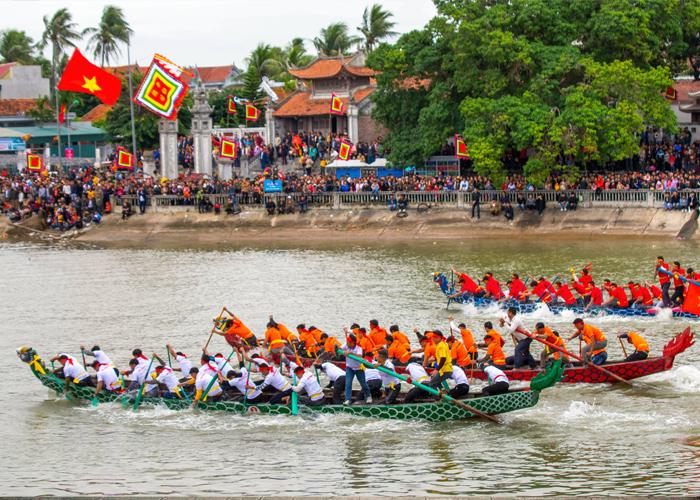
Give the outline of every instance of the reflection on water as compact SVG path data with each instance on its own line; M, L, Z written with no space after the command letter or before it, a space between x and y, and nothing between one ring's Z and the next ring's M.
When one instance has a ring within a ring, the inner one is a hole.
M550 276L593 261L595 277L652 280L655 255L698 266L696 245L671 241L481 241L349 247L318 246L313 249L244 248L211 252L65 249L25 246L0 246L4 282L0 290L0 316L5 320L0 342L0 359L5 370L0 418L0 491L7 495L76 494L323 495L479 494L483 495L620 494L698 495L698 448L691 444L700 433L700 351L697 346L680 356L673 371L646 378L652 389L599 386L562 386L546 392L535 409L503 415L501 427L480 421L437 424L372 420L340 415L322 415L317 418L259 417L147 408L135 412L110 404L84 408L50 397L13 354L16 347L29 343L46 358L62 349L77 353L79 344L99 344L122 367L135 347L162 352L166 341L194 356L206 339L210 320L224 303L240 314L255 332L261 334L269 313L290 326L310 321L337 336L344 325L376 318L386 325L397 323L406 331L446 324L445 302L431 281L431 272L455 266L477 275L488 270L505 277L512 271ZM628 328L643 332L656 352L686 324L669 318L605 318L592 320L611 336ZM483 321L497 319L498 311L453 306L450 312L480 333ZM524 316L528 325L541 319L568 333L573 317L540 311ZM611 342L611 357L620 357L619 347ZM224 347L216 338L214 348Z

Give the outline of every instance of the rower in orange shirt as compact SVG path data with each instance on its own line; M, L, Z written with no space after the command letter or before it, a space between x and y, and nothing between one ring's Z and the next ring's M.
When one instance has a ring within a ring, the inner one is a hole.
M581 336L586 344L582 351L583 359L597 365L603 365L607 359L607 339L601 330L589 324L584 323L583 319L577 318L572 322L577 330L568 340L572 340L577 337Z
M389 358L393 359L394 363L395 364L406 366L411 360L411 352L410 345L406 343L401 339L389 335L386 340L390 342L387 352Z
M638 333L630 331L630 332L619 334L617 338L625 339L634 346L635 350L633 353L626 357L625 362L638 361L647 359L649 352L649 346L646 340Z
M379 326L378 320L374 319L369 321L370 330L369 335L372 341L376 347L383 347L387 345L386 337L387 333L385 329Z
M335 338L323 333L321 336L322 347L323 353L319 357L320 360L325 361L336 358L337 356L336 351L342 347L341 343ZM338 357L337 359L342 359L342 357Z
M364 353L373 353L377 347L372 340L368 335L366 329L361 327L356 329L356 338L357 336L356 344L361 347ZM352 330L355 332L355 329Z
M276 322L274 321L272 316L270 316L265 333L265 342L267 345L268 349L271 354L278 355L284 350L286 343L280 331Z
M417 349L411 351L412 354L419 353L423 353L423 358L422 365L426 367L430 366L431 360L434 361L435 359L435 346L432 340L432 332L426 331L422 336L418 329L414 329L414 333L418 336L421 348Z
M477 345L474 340L472 332L468 329L464 323L460 323L459 325L455 324L452 316L448 316L448 320L452 331L459 331L461 336L462 342L471 360L475 362L478 357L478 350Z
M241 343L244 345L244 348L249 349L258 345L257 339L250 329L236 316L230 313L231 317L218 324L216 320L215 321L220 327L215 326L213 332L224 337L227 342L233 347L240 347Z
M308 330L309 332L313 337L316 343L320 343L323 332L315 326L311 326Z
M558 333L547 327L542 322L538 322L535 327L535 335L539 338L544 340L566 351L566 345L563 339L558 334ZM557 360L562 359L564 363L570 363L569 358L561 352L549 346L545 346L545 349L541 352L540 359L540 365L543 370L548 363L549 359Z
M452 360L456 365L462 368L470 366L472 362L472 358L470 357L468 352L463 343L452 335L450 335L446 340L449 347Z
M506 361L505 356L499 342L498 338L494 338L493 333L487 333L484 338L484 341L487 349L484 358L480 359L479 362L484 363L489 363L499 368L506 368ZM495 332L493 329L491 332Z
M299 334L299 340L301 351L301 355L305 355L314 359L319 348L316 339L312 333L306 328L304 324L299 324L296 329Z
M492 322L488 321L484 323L484 327L486 334L491 336L491 338L497 342L501 348L505 345L505 341L502 337L499 332L494 329ZM479 347L483 347L480 344Z
M394 341L400 341L406 344L410 347L410 341L408 337L404 333L400 331L398 325L390 325L390 333Z

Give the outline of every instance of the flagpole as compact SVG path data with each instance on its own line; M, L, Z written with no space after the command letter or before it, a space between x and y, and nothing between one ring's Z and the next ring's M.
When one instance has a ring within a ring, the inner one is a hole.
M134 115L133 90L132 80L132 76L130 60L130 34L127 40L127 67L128 77L129 93L130 115L131 123L132 145L132 152L134 160L134 167L137 167L138 161L136 146L135 124Z
M59 99L58 101L57 74L54 68L54 82L56 85L54 93L55 99L55 113L57 130L58 152L58 160L59 174L62 174L62 169L61 146L61 133L59 117ZM49 156L49 164L50 162L50 154Z

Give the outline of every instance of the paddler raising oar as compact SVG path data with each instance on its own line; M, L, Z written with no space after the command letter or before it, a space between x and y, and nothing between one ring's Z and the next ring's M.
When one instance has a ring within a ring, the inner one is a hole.
M213 333L223 336L229 345L236 348L242 345L246 349L250 349L258 346L258 342L256 337L250 329L235 315L225 308L225 312L229 314L230 318L220 320L214 319Z
M513 307L509 307L505 316L499 320L500 326L505 328L508 333L510 333L515 343L514 356L506 358L506 363L513 366L514 369L518 369L527 363L532 370L538 366L530 351L530 346L533 340L528 336L529 332L525 328L523 323L521 317L517 315L517 310Z

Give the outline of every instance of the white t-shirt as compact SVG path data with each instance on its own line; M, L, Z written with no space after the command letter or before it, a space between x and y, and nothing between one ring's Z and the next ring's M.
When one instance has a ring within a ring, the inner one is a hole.
M250 380L249 373L244 366L241 370L241 376L227 381L231 387L238 389L241 394L245 394L248 399L253 399L260 395L261 391L256 387L252 380Z
M406 367L406 368L410 375L413 381L418 382L423 382L429 379L429 377L426 371L423 366L414 362L410 362Z
M378 370L380 379L382 380L382 385L385 387L389 387L393 384L397 384L400 383L400 380L392 375L390 375ZM395 368L392 362L388 358L382 366L390 370L395 371Z
M381 380L380 374L379 370L372 368L365 368L365 377L366 381L375 380Z
M487 375L490 383L503 382L509 383L509 380L504 372L494 366L489 365L484 368L484 371Z
M513 334L515 338L519 341L529 337L523 334L516 331L516 330L521 329L527 331L521 318L518 314L511 319L509 319L507 315L504 318L504 325L505 329L508 334Z
M228 361L223 356L221 357L217 357L215 358L215 362L221 374L222 374L225 378L229 371L235 371Z
M96 360L101 364L107 365L111 365L112 363L110 358L101 350L94 350L96 351L91 351Z
M464 384L468 384L468 379L463 369L457 365L453 365L453 369L451 377L454 381L456 385Z
M195 390L202 390L202 397L204 397L204 391L206 391L212 379L216 377L209 371L205 370L198 373L198 377L195 383ZM207 394L207 396L216 396L222 393L222 389L220 387L218 382L214 382L211 388Z
M168 367L164 367L160 374L156 376L156 380L160 383L165 384L169 392L175 392L176 386L177 388L179 384L179 380L172 369Z
M330 381L335 382L340 376L345 376L345 372L337 366L330 362L326 362L321 365L322 366L327 377Z
M119 390L121 386L120 382L113 368L106 364L102 364L97 372L97 378L98 382L102 382L105 389L111 391Z
M63 372L66 379L71 379L72 381L79 380L77 381L83 380L89 376L82 366L69 358L65 363L63 367Z
M357 356L361 357L363 353L362 349L358 344L353 348L348 347L347 345L343 345L341 349L347 353L351 353ZM358 370L361 364L359 361L349 358L351 357L346 357L346 367L354 370Z
M258 388L261 391L270 385L279 391L285 391L291 388L290 382L281 374L277 368L271 367L268 374L265 378L263 382Z
M176 355L176 360L181 371L184 376L189 376L190 372L192 368L192 364L190 360L184 355Z
M323 399L324 395L320 385L317 380L314 374L305 371L304 373L293 388L294 392L300 393L303 389L312 401L317 401Z

